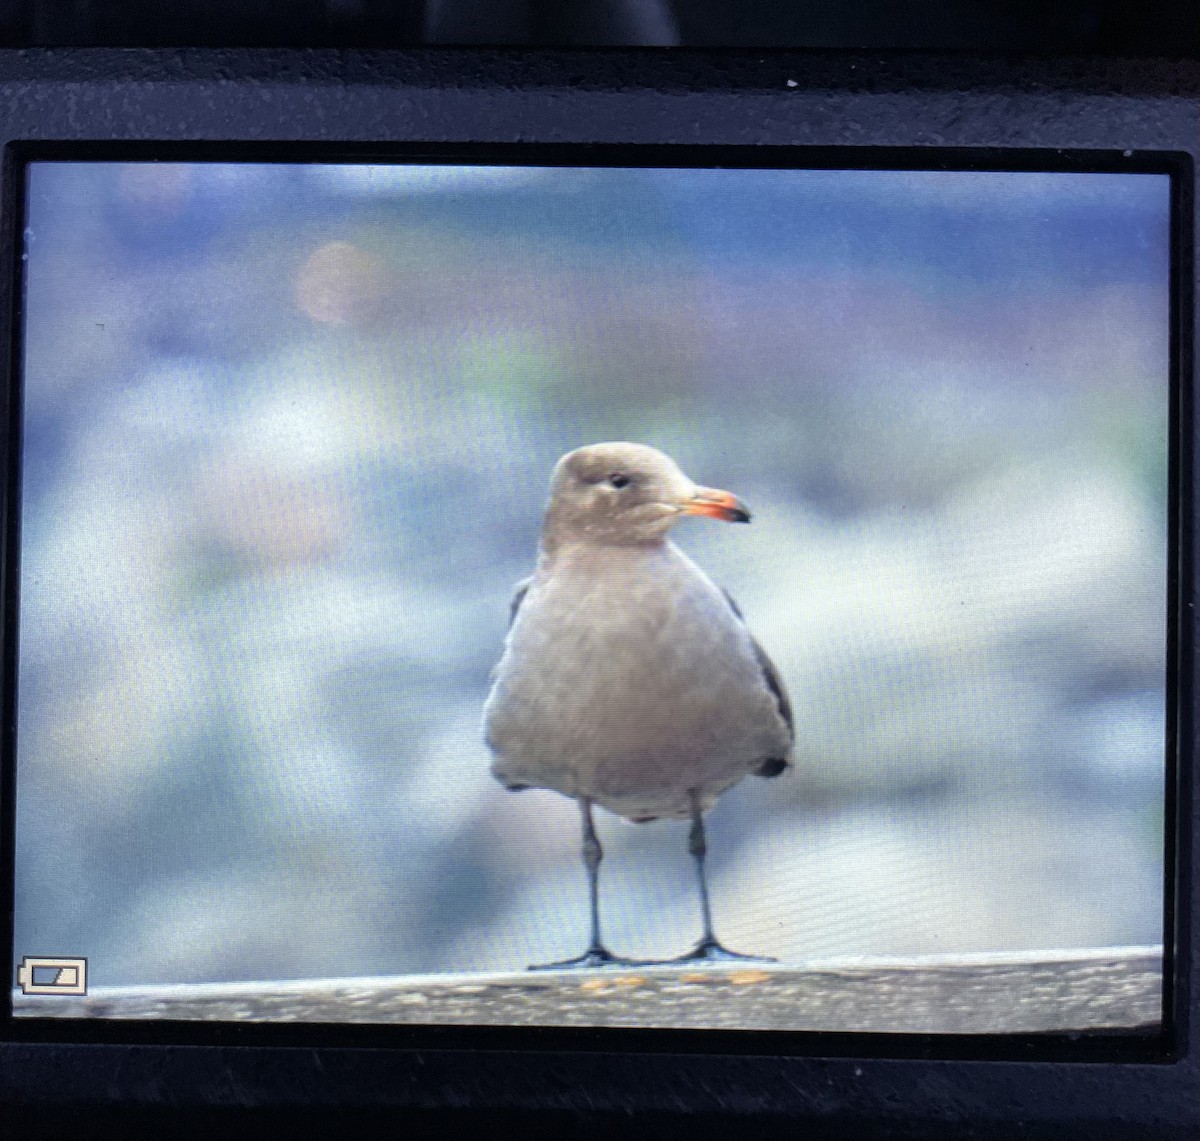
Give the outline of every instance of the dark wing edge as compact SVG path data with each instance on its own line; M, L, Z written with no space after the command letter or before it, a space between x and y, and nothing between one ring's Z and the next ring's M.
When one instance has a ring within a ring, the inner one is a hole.
M510 603L509 620L509 629L511 629L521 605L533 581L533 575L519 581L516 586Z
M508 630L511 631L521 605L533 581L533 575L517 583L510 602ZM496 680L501 662L499 659L493 666L489 673L488 681L491 686Z
M791 703L777 669L774 664L758 642L752 636L751 640L755 654L769 688L777 701L779 711L787 726L790 738L794 743L795 735L794 718Z
M778 670L764 649L751 634L750 638L752 647L766 683L776 701L779 712L786 724L790 740L794 743L795 737L794 717L791 703ZM781 758L772 758L763 762L757 771L759 776L777 776L790 766L787 761ZM745 624L744 616L733 597L726 589L722 591L733 613Z

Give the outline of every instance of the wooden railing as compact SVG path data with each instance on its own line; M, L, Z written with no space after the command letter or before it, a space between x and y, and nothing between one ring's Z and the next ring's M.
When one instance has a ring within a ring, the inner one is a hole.
M1020 1033L1156 1027L1162 1011L1162 949L1136 947L1026 954L990 954L792 964L744 964L490 974L93 988L87 996L13 996L17 1016L127 1019L728 1028L921 1033Z

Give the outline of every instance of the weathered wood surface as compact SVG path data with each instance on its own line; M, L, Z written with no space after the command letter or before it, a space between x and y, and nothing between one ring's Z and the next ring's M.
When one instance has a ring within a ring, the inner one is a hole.
M245 1021L737 1028L872 1032L1013 1033L1156 1027L1161 1017L1162 960L1160 948L1140 947L1025 955L979 955L798 965L756 964L651 967L573 971L105 988L97 986L87 997L41 997L14 995L14 1011L18 1016Z

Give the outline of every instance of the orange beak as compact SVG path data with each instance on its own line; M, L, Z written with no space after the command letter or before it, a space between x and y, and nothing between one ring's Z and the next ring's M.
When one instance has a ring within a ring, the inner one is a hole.
M748 523L751 518L749 510L737 497L726 491L703 487L697 487L693 496L681 504L682 514L709 517L725 521Z

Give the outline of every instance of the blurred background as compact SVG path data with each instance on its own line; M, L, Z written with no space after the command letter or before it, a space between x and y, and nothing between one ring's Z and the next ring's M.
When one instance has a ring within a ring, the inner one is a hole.
M735 598L783 674L797 711L797 771L776 781L745 780L710 813L710 863L718 932L731 947L787 959L1149 944L1161 940L1167 527L1168 185L1152 175L34 163L28 196L15 955L88 955L94 984L512 969L580 952L587 932L576 805L550 792L507 793L491 780L479 722L514 583L532 570L549 472L561 452L602 439L634 439L666 449L696 481L734 490L756 513L750 528L689 520L676 538ZM613 948L628 954L679 954L700 934L684 823L632 826L601 812L603 920Z

